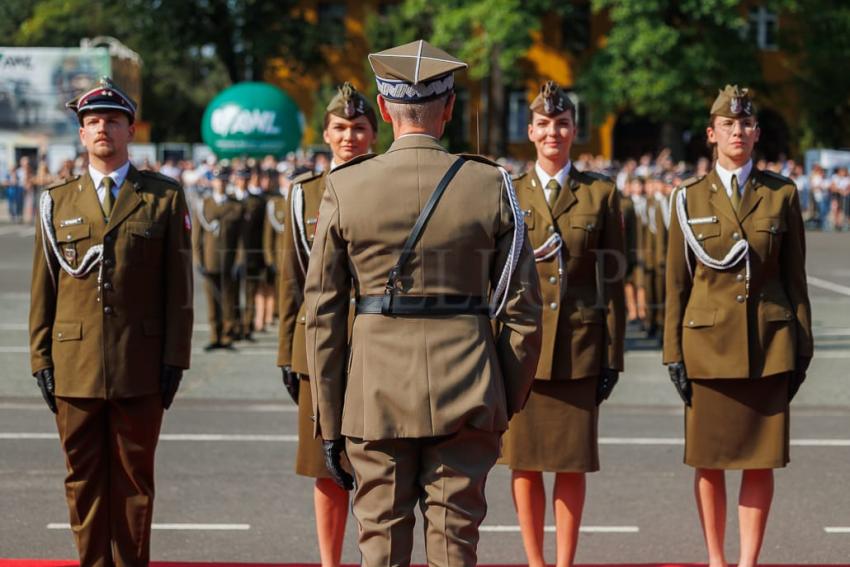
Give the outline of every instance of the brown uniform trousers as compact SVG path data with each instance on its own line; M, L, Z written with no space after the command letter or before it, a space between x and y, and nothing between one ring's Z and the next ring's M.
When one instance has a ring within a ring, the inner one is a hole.
M267 200L266 213L263 231L263 250L265 263L271 273L268 279L274 287L274 314L276 318L279 313L280 268L281 264L283 234L288 223L286 216L286 199L281 195L273 195Z
M207 301L207 310L210 329L210 343L230 344L232 335L237 326L236 305L238 298L238 289L232 273L238 246L242 222L242 207L239 202L229 197L219 205L211 195L202 200L201 210L196 211L196 221L192 237L195 261L204 275L204 285ZM204 218L199 218L202 213Z
M193 316L190 237L191 221L181 188L172 179L149 172L140 172L131 166L107 224L90 176L71 179L48 190L52 203L52 225L58 251L74 270L93 246L103 244L103 262L81 277L72 276L61 267L39 224L34 251L30 321L31 371L54 368L58 413L56 419L68 471L65 484L71 524L83 566L148 565L154 486L154 457L162 415L159 379L164 364L188 369Z
M244 264L245 268L244 287L244 294L245 308L242 314L242 328L244 333L249 336L253 331L254 321L256 310L255 297L260 284L264 279L266 266L264 258L263 243L263 230L266 219L266 208L267 196L263 194L248 193L243 202L244 214L242 226L241 245L244 251Z
M350 338L345 333L352 284L357 296L383 295L387 275L423 206L454 159L430 136L412 135L397 139L385 154L369 159L357 158L328 174L306 280L307 354L317 433L328 440L347 436L347 449L358 482L354 499L354 513L360 525L360 547L365 565L407 564L413 536L414 508L418 501L426 521L428 561L434 565L475 564L479 525L485 516L484 481L498 454L498 439L510 417L525 404L539 353L540 291L530 246L524 243L508 287L507 304L499 316L501 331L495 338L489 319L481 315L395 317L372 314L356 316ZM509 188L496 166L470 158L449 185L402 276L405 295L460 295L486 297L500 274L511 246L515 226L509 202Z

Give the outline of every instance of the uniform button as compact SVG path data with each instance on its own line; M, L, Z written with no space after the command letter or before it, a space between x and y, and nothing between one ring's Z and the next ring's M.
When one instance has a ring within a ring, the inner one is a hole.
M739 233L738 232L734 232L732 235L733 240L737 241L740 240L741 237Z
M703 240L703 233L699 233L697 236L697 238L701 240L702 238Z
M550 284L556 284L557 282L557 278L554 276L550 276L548 280Z
M785 316L786 319L789 320L791 319L792 315L789 311L786 311Z
M549 225L547 228L548 232L550 233L554 233L555 231L555 229L553 225Z
M771 233L775 234L776 232L776 227L775 225L771 225L770 230Z
M355 303L356 305L356 300L353 296L351 299L350 297L350 304L354 305Z
M66 240L70 240L72 239L72 235L71 234L67 234L66 236Z
M555 310L557 309L558 305L556 302L551 302L549 306L550 306L550 309Z
M301 316L300 321L304 322L306 321L306 317L302 317Z
M745 297L742 295L737 295L736 297L736 301L740 303L742 303L745 301Z
M151 233L149 229L146 229L144 233L145 237L150 237Z
M589 231L591 231L593 230L595 225L593 223L589 223L586 225L586 229Z
M63 333L62 332L58 332L57 335L58 338L62 338L63 337Z
M107 267L111 267L114 263L113 259L107 258L105 260L104 258L103 264Z
M740 273L736 275L736 281L740 282L744 281L745 277L744 274L740 274Z
M689 326L693 327L695 325L695 321L691 320L690 320L688 324Z
M104 308L104 312L107 316L108 315L112 314L113 310L111 307L112 306L105 306Z
M110 234L105 236L105 241L109 243L110 243L114 240L114 236Z
M103 284L103 288L106 290L110 290L112 289L112 285L110 282L106 282Z

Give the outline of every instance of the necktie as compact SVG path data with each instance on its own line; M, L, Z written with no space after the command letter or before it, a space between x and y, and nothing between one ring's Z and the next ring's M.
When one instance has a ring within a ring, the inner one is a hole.
M561 188L557 180L553 178L548 181L546 188L549 192L549 196L547 200L548 205L551 211L552 210L557 199Z
M741 195L740 188L738 183L737 176L733 174L731 178L731 199L734 210L737 212L739 211L741 200Z
M102 184L105 191L104 198L102 202L102 209L106 218L110 216L114 201L112 190L114 186L114 180L108 176L103 178Z

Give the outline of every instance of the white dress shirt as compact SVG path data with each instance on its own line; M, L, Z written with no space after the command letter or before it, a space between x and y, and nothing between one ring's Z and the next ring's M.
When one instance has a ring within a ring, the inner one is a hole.
M93 182L99 200L102 206L105 198L105 188L103 184L103 179L108 176L113 180L114 184L112 189L113 199L113 204L117 198L120 188L126 178L131 163L128 161L112 173L105 174L99 171L89 163L88 170Z
M536 161L535 166L535 171L541 183L547 204L549 201L551 190L547 188L547 184L551 179L555 179L558 183L561 189L565 187L571 167L571 161L568 161L564 167L553 176L551 176L544 171Z
M741 196L743 199L743 190L752 170L752 160L750 160L740 168L733 171L730 171L722 167L719 163L715 165L718 176L726 191L730 199L732 198L732 191L731 180L733 175L737 176L738 184Z

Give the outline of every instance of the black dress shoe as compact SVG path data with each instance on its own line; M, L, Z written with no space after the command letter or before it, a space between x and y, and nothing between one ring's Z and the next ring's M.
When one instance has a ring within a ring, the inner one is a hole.
M211 342L204 347L204 351L209 352L216 349L222 348L223 346L221 343L217 342Z

